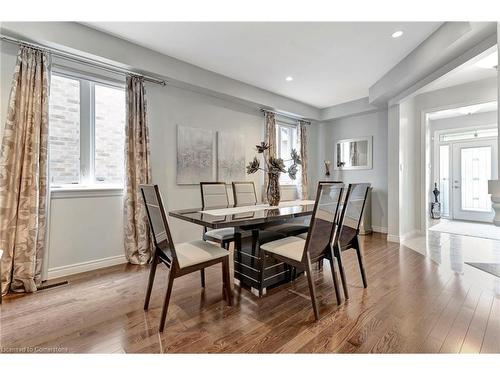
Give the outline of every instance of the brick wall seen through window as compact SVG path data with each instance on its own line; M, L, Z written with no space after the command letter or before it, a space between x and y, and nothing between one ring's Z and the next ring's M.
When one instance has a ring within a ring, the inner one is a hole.
M65 76L53 74L51 78L49 129L49 174L52 187L79 186L92 186L97 185L122 186L124 173L125 107L125 93L123 88L94 82L90 80L77 77Z

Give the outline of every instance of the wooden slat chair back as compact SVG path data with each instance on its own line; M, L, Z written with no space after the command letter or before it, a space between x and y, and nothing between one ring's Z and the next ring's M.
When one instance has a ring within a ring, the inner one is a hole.
M309 259L313 262L325 256L325 252L329 250L336 231L335 221L337 217L341 199L343 194L343 183L339 182L319 182L315 204L308 233L306 239L306 243L304 257L309 253Z
M345 272L342 260L342 251L355 248L357 255L360 271L364 288L367 288L367 281L366 274L363 262L363 256L361 247L361 243L359 239L359 229L370 186L370 183L357 183L349 185L346 192L342 209L338 220L333 249L334 256L336 257L343 286L345 298L348 299L349 297Z
M146 184L140 186L150 226L150 229L153 239L154 246L158 256L163 259L170 268L171 264L175 258L175 248L173 244L172 238L160 193L157 185L144 185Z
M345 215L343 223L343 226L351 228L358 232L361 222L362 217L366 202L367 195L370 187L370 183L357 183L355 184L351 184L351 190L347 201Z

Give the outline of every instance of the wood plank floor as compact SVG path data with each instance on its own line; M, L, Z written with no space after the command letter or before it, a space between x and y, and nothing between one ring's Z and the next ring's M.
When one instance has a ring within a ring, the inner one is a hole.
M301 277L293 283L270 290L265 298L259 299L246 290L235 287L234 306L228 307L222 299L221 267L215 266L207 270L207 289L200 289L199 273L176 279L165 331L162 335L157 331L167 274L163 266L159 269L149 311L143 311L142 305L149 268L129 265L122 265L69 277L70 284L29 295L7 296L1 306L0 325L0 346L4 352L31 350L46 352L155 353L179 352L200 353L408 353L459 353L500 352L500 310L499 279L467 265L461 273L403 246L387 242L384 235L375 234L363 237L369 288L363 290L354 252L346 252L344 256L351 296L347 302L337 305L330 270L326 262L323 270L314 272L322 319L318 322L314 321L306 279Z

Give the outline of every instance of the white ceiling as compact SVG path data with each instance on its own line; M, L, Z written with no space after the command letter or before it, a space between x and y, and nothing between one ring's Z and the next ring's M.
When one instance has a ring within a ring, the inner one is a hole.
M440 22L346 22L300 23L286 22L252 23L234 22L230 23L176 22L91 22L86 25L200 67L226 76L317 107L322 108L368 96L368 89L373 84L439 27ZM397 30L404 30L404 35L396 40L390 35ZM295 79L291 82L284 81L287 75Z
M481 61L489 56L491 57L496 56L494 59L498 61L498 55L497 46L495 46L475 57L427 85L418 92L422 93L436 90L480 80L490 78L495 78L497 75L497 70L494 68L487 68L481 67Z

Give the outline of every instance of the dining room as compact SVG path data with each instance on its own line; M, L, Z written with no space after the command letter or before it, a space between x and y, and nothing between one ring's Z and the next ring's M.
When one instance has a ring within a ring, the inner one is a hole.
M0 137L3 146L0 155L0 355L17 354L331 354L500 353L500 274L453 263L456 252L473 245L464 236L423 233L425 251L417 251L393 230L415 213L394 210L394 206L408 204L393 193L394 182L411 184L404 177L417 172L395 164L406 148L394 149L392 125L402 117L397 101L436 70L442 74L472 48L490 50L498 35L496 22L409 21L241 22L102 21L89 19L77 21L8 21L0 26ZM500 240L476 245L499 252ZM488 70L488 88L498 77ZM398 139L402 140L406 124L400 123ZM442 254L450 254L451 263L440 261ZM420 56L437 56L421 61Z

